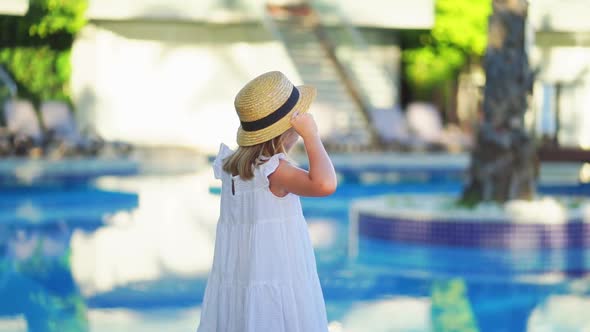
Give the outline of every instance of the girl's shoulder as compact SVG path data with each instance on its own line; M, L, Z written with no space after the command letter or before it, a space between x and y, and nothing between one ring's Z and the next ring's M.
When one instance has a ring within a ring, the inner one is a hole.
M230 148L225 144L222 142L219 147L218 153L217 153L213 162L213 166L214 174L216 179L221 179L223 172L223 160L232 155L235 151Z
M263 156L259 158L257 165L255 165L256 170L259 172L266 178L276 170L280 164L280 160L284 160L288 162L292 162L286 153L281 152L269 157L267 156ZM214 174L216 179L221 179L223 172L223 163L226 158L232 155L235 151L227 145L221 142L217 154L215 157L213 164Z
M258 167L264 177L268 177L271 174L277 169L280 164L280 160L284 160L288 162L290 162L290 160L286 154L281 152L273 155L274 156L261 158L261 163Z

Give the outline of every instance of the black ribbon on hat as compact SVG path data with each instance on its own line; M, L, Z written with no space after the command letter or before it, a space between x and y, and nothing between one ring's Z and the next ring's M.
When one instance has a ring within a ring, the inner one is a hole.
M293 85L293 89L289 97L281 107L264 117L260 119L252 121L247 122L241 121L241 126L244 131L255 131L263 129L275 123L281 119L289 113L297 103L299 99L299 92L297 88Z

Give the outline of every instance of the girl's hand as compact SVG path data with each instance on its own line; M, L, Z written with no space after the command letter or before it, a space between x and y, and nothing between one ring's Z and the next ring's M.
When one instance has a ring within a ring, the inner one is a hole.
M311 114L307 113L299 114L299 112L294 112L290 120L291 124L297 133L304 139L313 137L318 135L318 130L317 125Z
M292 165L284 160L280 160L278 168L269 176L271 191L284 193L289 192L303 196L327 196L331 194L336 190L337 184L337 179L335 171L331 161L324 147L319 134L317 126L311 114L307 113L301 114L294 114L291 119L292 126L295 130L304 140L305 147L309 160L309 171L304 170Z

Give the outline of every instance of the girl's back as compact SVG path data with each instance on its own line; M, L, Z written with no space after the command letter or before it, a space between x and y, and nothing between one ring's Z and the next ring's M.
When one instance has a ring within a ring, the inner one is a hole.
M254 170L254 178L245 181L224 171L221 166L222 160L233 153L223 142L213 165L215 177L222 180L220 217L217 225L213 265L207 283L198 332L242 331L247 332L282 331L287 332L327 332L327 319L322 291L319 281L313 248L309 236L307 224L302 213L299 196L291 193L279 198L270 191L268 176L278 167L280 159L286 158L284 154L276 154Z
M281 197L275 195L270 189L270 181L268 177L279 167L279 160L288 160L284 153L279 153L263 159L263 163L254 168L254 177L245 181L238 175L231 175L223 170L223 160L235 153L226 145L221 143L218 154L215 159L213 165L215 178L222 180L220 215L219 223L242 224L252 224L272 222L284 222L288 219L303 218L300 202L298 195L291 193Z

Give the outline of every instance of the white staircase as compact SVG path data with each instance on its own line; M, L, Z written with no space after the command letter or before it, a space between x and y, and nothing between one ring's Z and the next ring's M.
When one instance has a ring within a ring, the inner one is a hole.
M334 60L327 53L326 48L314 30L311 18L307 16L296 16L274 17L269 16L266 21L269 29L282 41L304 83L315 86L319 92L315 103L319 106L317 110L330 118L330 133L324 138L327 145L368 146L372 145L372 130L371 125L359 104L350 93Z

